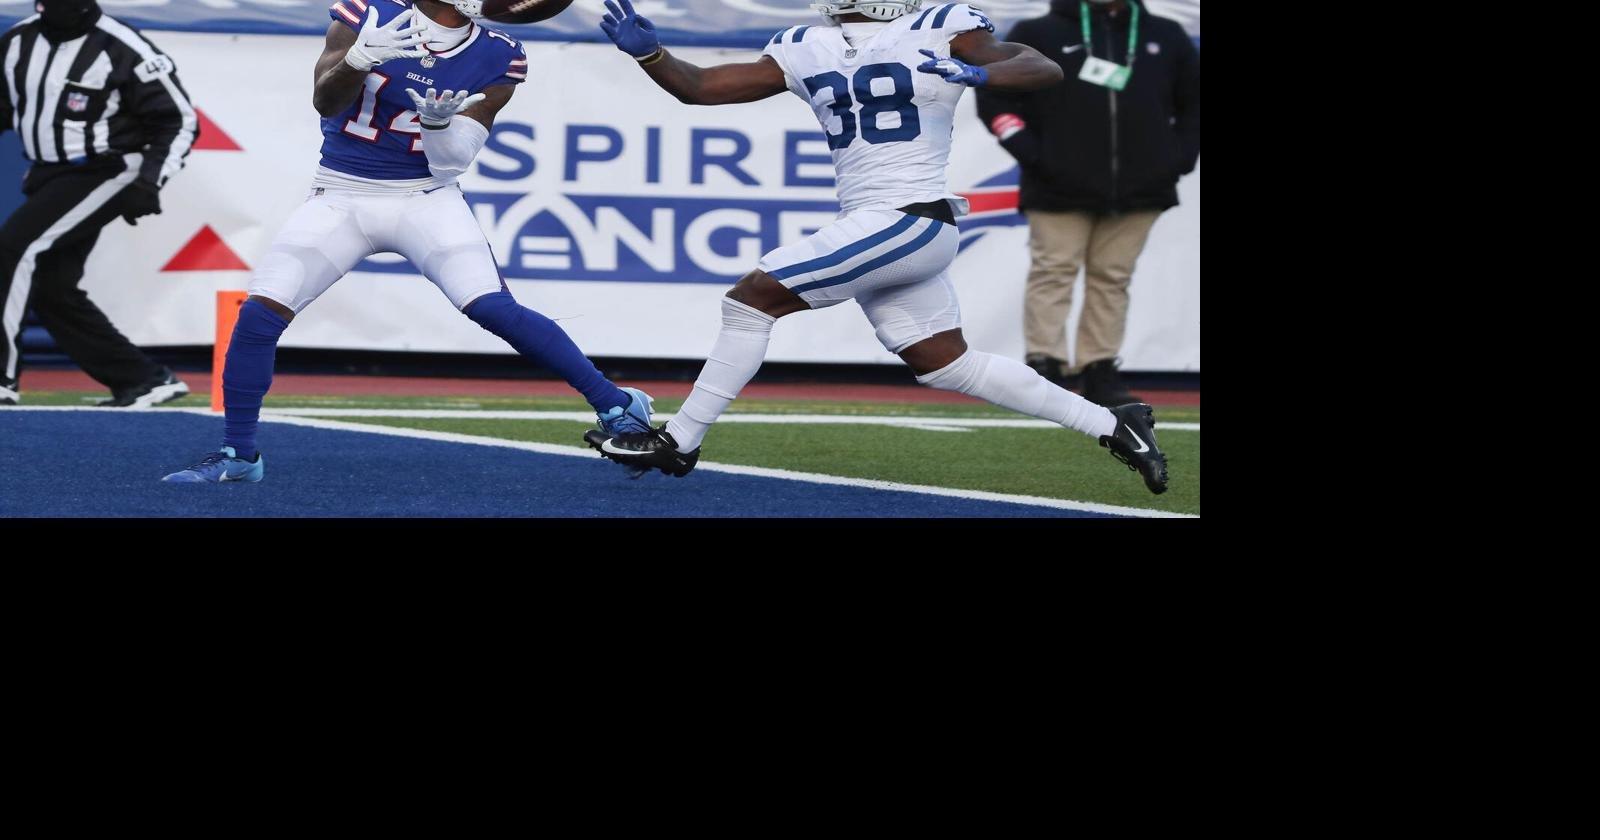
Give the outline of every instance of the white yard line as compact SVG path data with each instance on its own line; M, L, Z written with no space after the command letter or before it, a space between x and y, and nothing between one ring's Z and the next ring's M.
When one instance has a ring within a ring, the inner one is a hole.
M858 487L884 491L911 493L1118 515L1157 518L1199 518L1192 515L1140 508L1042 497L909 484L767 468L720 464L702 461L695 469L708 471L829 485ZM598 454L582 448L445 432L356 423L272 412L263 414L263 421L332 430L516 449L543 454L573 457L598 458ZM0 411L64 411L110 413L112 409L65 406L14 406ZM148 409L116 409L116 413L171 412L211 415L209 408L158 408ZM573 412L576 419L591 419L592 415ZM464 412L470 416L493 412Z
M771 414L729 413L718 419L720 423L855 425L879 425L937 431L955 431L978 428L1056 429L1058 425L1043 420L1015 418L971 418L914 416ZM413 419L468 419L573 421L591 424L595 418L592 412L510 410L337 408L308 407L304 408L264 408L262 416L408 418ZM199 407L156 407L142 409L118 408L120 412L149 411L175 411L210 415L211 409ZM1163 423L1158 420L1157 431L1200 431L1200 423ZM14 406L0 410L84 410L78 406ZM675 417L674 413L658 413L653 415L654 420L665 422Z
M937 431L955 431L977 428L1005 428L1056 429L1057 425L1044 420L1015 418L969 418L912 416L767 414L729 413L719 418L718 423L877 425ZM263 416L330 417L362 417L434 419L554 420L593 423L594 413L578 411L538 411L514 410L334 408L310 407L306 408L263 408ZM1163 423L1158 420L1157 431L1200 431L1200 423ZM153 411L185 411L193 413L211 414L207 408L158 408ZM656 413L653 419L664 422L673 418L674 413ZM55 407L18 406L38 410L48 410Z

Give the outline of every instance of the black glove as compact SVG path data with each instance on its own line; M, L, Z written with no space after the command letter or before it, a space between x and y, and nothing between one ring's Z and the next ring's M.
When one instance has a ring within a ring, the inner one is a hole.
M137 225L136 218L162 212L159 199L159 187L147 180L139 179L130 184L122 193L122 218L131 225Z

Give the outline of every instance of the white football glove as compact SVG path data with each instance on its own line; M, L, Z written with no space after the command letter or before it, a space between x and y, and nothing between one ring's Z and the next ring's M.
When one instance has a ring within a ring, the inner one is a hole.
M368 5L366 18L353 44L345 56L345 62L355 69L366 72L385 61L397 58L414 58L426 55L427 51L423 44L427 37L426 23L413 9L406 9L387 24L379 27L376 3Z
M469 95L466 90L455 92L446 89L442 94L438 94L434 88L428 88L425 95L420 95L413 89L407 87L406 91L414 103L420 122L424 128L439 129L449 124L451 118L487 96L483 93Z

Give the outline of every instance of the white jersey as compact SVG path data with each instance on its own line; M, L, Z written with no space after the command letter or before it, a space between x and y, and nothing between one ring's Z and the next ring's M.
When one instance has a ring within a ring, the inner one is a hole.
M946 190L946 171L952 139L954 110L966 87L915 69L930 59L918 51L926 48L942 58L949 56L949 40L974 29L995 30L979 9L963 3L934 5L881 24L849 24L854 42L847 41L844 29L836 25L796 26L778 33L763 51L781 66L789 89L810 104L828 139L836 172L838 198L844 213L862 209L883 209L942 199L953 201L957 216L966 214L966 202ZM855 37L855 32L870 32L864 37Z

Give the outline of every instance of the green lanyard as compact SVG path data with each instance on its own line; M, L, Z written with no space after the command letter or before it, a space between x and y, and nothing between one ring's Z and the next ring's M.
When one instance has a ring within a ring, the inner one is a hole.
M1127 52L1127 65L1130 69L1135 61L1139 26L1140 12L1139 5L1134 0L1129 0L1128 5L1131 9L1131 17L1130 34ZM1092 40L1090 22L1090 8L1087 0L1080 0L1080 4L1083 41L1087 56L1092 57Z

